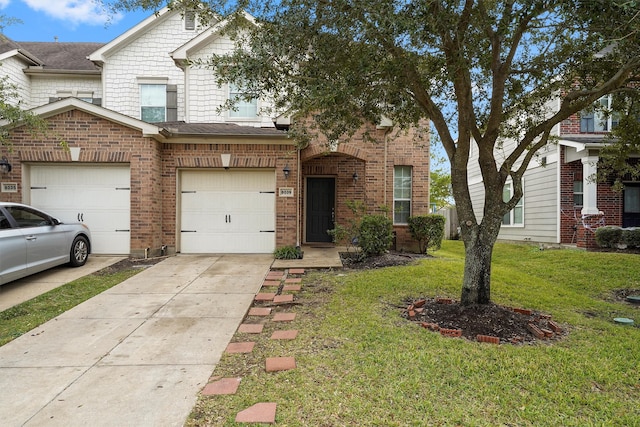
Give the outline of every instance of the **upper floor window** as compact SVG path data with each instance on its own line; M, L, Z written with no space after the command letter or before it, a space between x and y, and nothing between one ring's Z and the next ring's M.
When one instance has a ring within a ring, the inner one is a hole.
M580 114L580 131L584 133L599 132L609 132L618 125L618 115L614 113L611 113L612 104L612 100L611 96L606 96L599 99L593 109L583 110Z
M244 97L246 92L240 87L231 83L229 86L229 99L234 102L234 109L229 110L229 118L255 118L258 114L257 99L253 98L248 100Z
M393 195L394 199L393 206L393 220L394 224L407 224L411 211L412 178L412 166L394 166L394 182Z
M166 95L167 89L165 84L140 84L140 92L141 120L150 123L161 122L166 121Z
M520 198L520 199L515 207L511 211L504 215L502 223L503 226L524 226L524 209L523 202L524 196ZM503 189L503 201L508 202L513 195L513 187L512 183L506 183Z

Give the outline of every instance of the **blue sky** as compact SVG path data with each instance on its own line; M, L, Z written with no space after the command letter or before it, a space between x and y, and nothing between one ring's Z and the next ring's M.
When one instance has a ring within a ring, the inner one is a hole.
M4 27L4 34L15 41L53 41L68 42L80 41L93 42L108 42L127 30L151 14L152 12L121 13L109 16L92 0L0 0L0 14L6 17L19 19L23 22Z

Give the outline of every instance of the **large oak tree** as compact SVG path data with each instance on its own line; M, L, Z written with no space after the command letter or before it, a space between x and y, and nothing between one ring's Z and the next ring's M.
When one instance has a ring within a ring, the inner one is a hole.
M385 115L400 127L413 125L430 119L450 163L452 187L465 248L465 264L461 298L463 305L490 303L491 254L504 216L522 197L522 176L537 150L552 142L553 127L605 95L627 87L640 68L640 7L636 1L618 0L366 0L288 0L204 1L183 0L171 2L171 7L188 8L201 7L214 12L207 17L230 17L229 34L238 36L237 49L230 55L212 57L206 65L223 81L241 82L251 96L270 95L278 111L295 116L313 117L312 129L299 129L293 134L301 140L319 130L331 140L347 141L350 134L366 120L375 122ZM474 212L467 176L473 146L485 188L481 217ZM159 0L122 0L108 3L118 8L157 8L167 3ZM503 188L507 179L513 183L513 198L503 202ZM498 158L495 153L505 140L513 141L506 156ZM242 9L256 17L257 26L243 25ZM546 108L554 99L560 100L553 112Z

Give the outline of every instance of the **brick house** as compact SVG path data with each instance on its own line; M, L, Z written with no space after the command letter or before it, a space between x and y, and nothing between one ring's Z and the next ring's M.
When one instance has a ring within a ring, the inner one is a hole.
M597 172L599 152L607 143L606 136L615 124L612 119L596 112L585 111L568 118L555 128L553 134L557 142L548 144L531 163L523 178L524 195L516 208L505 216L499 236L502 240L539 242L553 244L568 244L587 249L596 247L594 235L597 228L604 225L612 225L626 227L640 226L640 182L626 181L622 192L614 191L611 185L593 180ZM483 190L478 168L471 168L469 174L471 190L475 205L481 215ZM551 102L548 107L551 112L557 111L558 102ZM505 196L510 195L512 185L507 181L505 188ZM504 148L508 153L511 142L506 141ZM599 102L610 102L608 96Z
M36 136L20 126L8 129L7 147L0 147L0 156L13 166L10 172L0 174L0 200L28 203L47 211L65 221L83 221L92 229L94 253L154 256L163 253L267 253L286 245L330 243L328 231L336 223L345 224L353 213L346 207L349 200L361 200L372 214L385 205L394 219L397 249L414 248L406 227L406 217L429 212L429 133L396 131L390 123L370 124L374 144L358 134L348 142L334 146L318 139L302 150L287 135L288 121L261 113L267 100L240 101L237 111L221 111L219 107L242 92L232 85L217 86L209 69L195 67L188 61L227 51L232 43L218 31L221 23L205 28L198 25L197 16L163 9L108 43L60 43L0 41L0 70L17 88L22 105L48 121L49 133ZM60 141L66 142L68 149L60 148Z

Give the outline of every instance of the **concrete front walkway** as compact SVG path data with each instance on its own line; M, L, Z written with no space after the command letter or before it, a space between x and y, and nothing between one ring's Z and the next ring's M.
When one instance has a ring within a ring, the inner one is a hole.
M260 255L178 256L167 259L33 330L0 348L0 419L3 426L181 426L192 409L199 391L206 383L261 286L273 260L272 254Z

